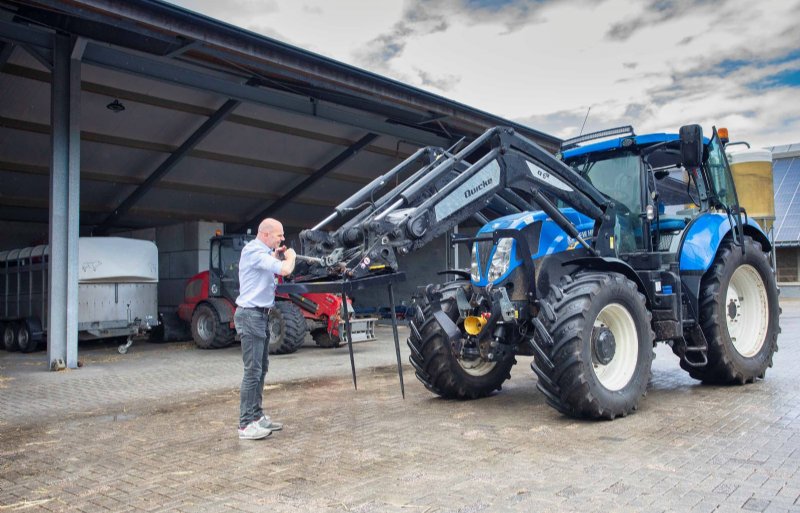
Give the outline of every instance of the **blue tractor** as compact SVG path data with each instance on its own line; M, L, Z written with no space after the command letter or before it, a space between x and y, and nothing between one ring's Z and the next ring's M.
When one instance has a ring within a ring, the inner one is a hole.
M630 127L591 134L565 142L557 157L504 126L491 129L459 152L426 147L343 203L327 220L301 234L304 250L322 262L310 274L343 274L350 278L397 270L396 255L413 251L471 217L483 223L476 235L453 240L471 247L471 269L445 271L456 279L423 287L413 300L408 343L417 378L432 392L446 398L473 399L490 395L508 379L517 354L534 356L532 367L547 402L561 413L576 417L613 419L634 412L646 391L656 342L667 342L691 377L710 384L744 384L763 378L776 350L779 327L778 287L768 253L773 249L767 236L740 205L723 144L715 129L705 138L699 125L686 125L676 134L635 135ZM320 229L329 221L350 217L333 233ZM375 199L377 191L395 180L400 183Z

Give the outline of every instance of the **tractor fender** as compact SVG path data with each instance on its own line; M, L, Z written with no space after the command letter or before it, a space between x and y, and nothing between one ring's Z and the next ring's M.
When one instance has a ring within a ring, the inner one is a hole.
M562 266L575 266L586 269L590 269L598 271L614 272L622 275L634 282L641 293L645 296L649 308L650 306L650 297L641 279L634 269L627 263L622 260L617 258L593 256L588 256L565 261Z
M197 304L210 304L216 311L219 316L220 322L225 323L229 323L233 321L236 306L227 299L221 298L208 298Z
M704 274L710 267L722 241L732 230L731 224L727 215L718 213L705 213L694 219L686 230L679 252L681 273ZM748 217L743 224L744 233L760 243L765 252L771 250L771 244L767 237L755 221Z

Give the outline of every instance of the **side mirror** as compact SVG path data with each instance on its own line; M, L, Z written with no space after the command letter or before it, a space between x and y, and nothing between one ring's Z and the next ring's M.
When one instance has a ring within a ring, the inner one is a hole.
M699 125L687 125L681 127L679 132L681 153L683 164L686 168L695 168L702 166L703 150L703 142L702 127Z

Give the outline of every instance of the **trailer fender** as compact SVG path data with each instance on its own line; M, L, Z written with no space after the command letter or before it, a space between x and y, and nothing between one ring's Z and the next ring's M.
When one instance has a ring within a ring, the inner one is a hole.
M37 317L28 317L23 320L32 339L37 342L41 342L43 338L44 331L40 319Z
M708 270L712 263L722 241L732 230L731 224L726 214L708 213L696 218L688 227L679 251L680 259L680 273L693 273L703 274ZM771 250L771 245L767 237L755 221L748 217L743 225L744 233L760 243L763 249L767 251Z
M211 305L217 312L222 323L229 323L233 321L235 310L235 305L228 300L223 298L209 298L199 304L207 303Z

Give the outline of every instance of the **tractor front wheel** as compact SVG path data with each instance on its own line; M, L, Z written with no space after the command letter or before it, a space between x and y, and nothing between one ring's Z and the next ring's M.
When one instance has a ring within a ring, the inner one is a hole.
M638 408L640 399L644 396L651 373L654 337L650 322L652 316L646 307L645 298L632 281L617 273L583 272L562 277L558 285L553 285L541 305L539 317L554 343L550 346L537 337L539 347L532 366L539 378L538 387L544 394L548 403L560 412L574 417L611 419L629 414Z
M700 323L708 345L708 364L702 367L683 366L693 378L712 384L744 384L764 377L767 368L772 366L773 355L777 350L780 311L776 281L767 257L759 243L748 237L744 237L744 252L730 240L722 244L712 266L702 280L700 303Z
M295 352L304 342L307 327L305 319L302 313L298 307L289 301L280 300L276 300L275 305L270 311L268 323L269 345L269 354L287 354Z
M410 334L408 344L411 351L410 360L416 371L417 378L432 392L444 398L457 399L475 399L487 396L496 390L500 390L503 382L510 378L510 371L516 360L511 353L500 361L488 361L478 356L473 359L461 358L449 343L447 337L434 318L432 308L425 294L415 296L413 308L414 314L410 324ZM443 297L440 304L443 312L463 330L463 323L458 323L459 313L455 296L459 288L469 292L470 283L463 279L443 285L441 289Z

